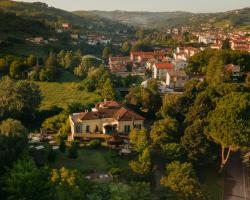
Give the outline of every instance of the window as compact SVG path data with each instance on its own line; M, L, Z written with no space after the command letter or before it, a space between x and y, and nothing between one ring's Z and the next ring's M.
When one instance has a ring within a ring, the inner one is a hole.
M125 133L129 133L131 131L130 126L131 125L125 125L124 127L124 131Z
M90 132L90 126L88 124L86 127L86 131L87 133Z
M135 123L134 128L139 129L141 129L141 124L136 124Z
M81 127L78 123L75 127L75 132L77 133L81 133Z

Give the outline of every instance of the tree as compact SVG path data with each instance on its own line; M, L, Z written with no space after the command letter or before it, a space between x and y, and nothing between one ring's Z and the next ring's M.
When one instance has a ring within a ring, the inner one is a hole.
M11 77L16 79L21 78L23 69L24 69L24 65L21 60L15 60L11 63L10 68L10 72L9 72Z
M122 44L121 50L124 54L128 54L130 50L130 48L131 48L129 43L126 41Z
M138 174L143 175L148 175L151 171L152 166L151 161L151 155L150 150L149 148L145 148L138 157L138 160L134 160L130 161L129 165L132 171Z
M0 58L0 72L6 73L8 70L8 64L5 58Z
M177 161L176 161L167 165L166 170L166 176L164 176L161 180L161 184L175 192L177 196L181 199L186 200L192 199L199 200L204 199L204 197L201 191L200 185L197 178L195 174L195 172L191 164L189 163L181 163Z
M74 71L75 75L80 76L78 77L84 78L86 77L88 73L91 68L97 68L102 64L102 60L94 56L88 55L82 57L81 62L78 67L76 67Z
M58 169L53 169L51 175L51 180L53 188L53 195L54 199L59 200L69 200L67 199L74 200L82 200L87 199L91 200L91 198L88 198L88 194L95 193L95 191L91 189L88 185L76 170L70 170L63 167L64 168Z
M36 57L32 54L31 53L27 59L27 66L28 64L31 68L32 67L36 65Z
M51 187L49 179L49 170L45 168L38 169L35 165L33 161L27 158L18 161L10 171L7 176L5 180L5 185L6 185L4 189L7 193L9 197L9 199L34 199L34 197L38 200L42 200L51 199L51 192L50 194Z
M60 140L59 143L60 141L59 150L63 153L65 153L66 149L65 139L61 137L60 136Z
M68 150L68 154L69 158L76 159L78 157L78 153L79 143L78 141L72 141L70 148Z
M204 162L209 162L212 158L212 153L214 153L214 150L212 150L212 145L210 140L208 140L207 135L206 137L204 128L207 124L203 121L205 120L196 119L193 123L186 128L183 136L181 139L181 144L184 148L190 161L194 162L197 164L204 164Z
M38 108L40 104L42 99L41 96L41 92L39 86L34 83L31 83L27 81L20 81L16 83L15 89L18 96L19 102L20 100L23 104L22 111L24 114L24 116L29 116L34 114L36 109ZM27 115L25 114L26 112L27 114Z
M111 51L109 47L105 47L103 50L102 58L105 60L106 60L110 57L111 53Z
M141 152L146 148L149 146L149 136L147 130L143 128L144 129L134 129L130 132L129 136L130 142L133 146L135 150L136 151L140 153Z
M114 100L115 98L115 92L114 90L110 79L107 79L103 85L103 86L100 92L103 99L106 100Z
M0 172L2 172L7 168L5 167L10 167L13 163L13 162L17 160L22 153L23 153L27 146L28 140L28 132L26 128L20 123L22 122L12 119L8 119L6 120L1 122L0 125Z
M161 146L161 150L163 155L163 157L166 162L179 161L184 161L186 160L186 156L185 151L181 145L177 143L169 143L165 144Z
M28 131L27 130L21 123L20 121L12 119L8 119L0 123L0 133L3 135L13 137L17 136L18 137L27 138Z
M247 78L246 76L245 83L246 87L250 88L250 73L247 73Z
M231 79L230 73L226 72L225 69L225 64L223 59L220 55L216 55L211 59L207 67L206 72L206 81L212 85L214 86L221 83L225 82L229 82Z
M250 95L247 93L233 92L221 98L218 102L215 109L209 113L208 118L208 122L209 122L207 130L206 129L208 135L213 141L221 146L221 171L227 162L231 152L232 151L240 149L248 148L250 145L249 121L250 117Z
M159 148L160 146L165 144L167 143L178 142L180 136L179 131L178 133L179 127L178 122L174 119L168 117L168 118L163 119L155 122L151 128L150 137L152 141L152 145Z
M33 116L34 113L39 104L40 104L41 98L39 87L35 84L24 81L17 82L17 83L10 79L6 77L1 80L0 81L0 119L5 119L9 117L20 119L24 120L28 116Z

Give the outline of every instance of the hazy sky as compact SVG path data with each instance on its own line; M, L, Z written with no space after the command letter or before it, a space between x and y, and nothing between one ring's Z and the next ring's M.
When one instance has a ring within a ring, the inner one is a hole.
M60 8L71 11L76 10L113 10L146 11L181 11L204 12L215 12L224 11L246 7L250 7L250 0L38 0L46 3L55 7ZM35 2L32 0L23 0L29 2Z

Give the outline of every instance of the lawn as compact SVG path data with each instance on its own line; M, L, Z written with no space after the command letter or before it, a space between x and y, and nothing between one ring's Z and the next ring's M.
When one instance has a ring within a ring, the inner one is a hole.
M208 166L204 168L199 170L200 172L199 177L204 191L208 197L209 200L218 200L222 198L223 188L223 183L222 185L223 180L222 176L219 176L218 171L219 170L212 166Z
M34 82L39 85L41 90L42 96L42 101L40 109L47 109L51 107L52 106L56 106L64 108L69 104L73 102L78 102L83 104L91 102L96 102L100 100L100 96L98 94L81 91L76 87L78 87L78 83L72 82L65 83L53 82Z
M55 162L53 163L51 167L55 168L59 168L64 167L71 169L76 169L84 173L91 173L95 172L100 173L107 172L110 168L117 167L124 169L128 168L128 160L124 158L118 157L114 151L115 150L108 150L102 149L98 150L88 149L80 149L78 152L78 158L76 159L71 159L67 157L67 153L64 154L60 152L59 153Z

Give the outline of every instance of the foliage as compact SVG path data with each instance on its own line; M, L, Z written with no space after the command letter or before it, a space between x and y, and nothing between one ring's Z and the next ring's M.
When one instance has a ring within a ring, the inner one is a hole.
M215 110L211 111L208 117L209 123L207 133L212 140L220 145L221 145L222 155L221 170L227 162L231 150L243 149L249 147L250 143L249 124L249 117L250 119L249 111L250 107L249 100L250 97L248 93L233 92L221 98L217 103ZM228 151L226 157L224 157L225 151L228 147Z
M164 160L169 163L169 162L176 161L184 161L186 160L186 156L185 151L181 145L177 143L168 143L166 144L165 144L161 146L161 150L163 155Z
M74 71L75 75L80 76L78 77L84 78L86 77L88 73L91 68L97 68L102 64L102 60L101 60L98 58L94 56L88 55L82 57L81 62L78 67L76 67Z
M131 160L129 164L132 171L137 174L144 175L148 175L151 171L152 166L151 161L151 155L150 150L149 148L145 148L138 157L138 160Z
M110 79L107 79L103 85L100 91L101 95L104 100L114 100L115 98L115 92L114 90Z
M168 118L163 119L155 122L152 127L151 129L150 136L152 143L155 147L159 147L164 144L174 142L178 142L180 136L179 133L179 126L178 122L174 119L168 117Z
M77 141L72 141L71 145L68 150L68 154L69 158L76 159L78 156L79 142Z
M135 151L139 152L139 153L143 151L147 146L148 148L149 142L149 135L146 129L142 128L144 129L134 129L130 132L129 136L130 140L130 142L133 146Z
M9 199L34 199L34 197L39 200L43 200L50 199L50 190L51 188L49 180L49 172L46 168L38 169L35 165L33 161L27 158L18 161L10 171L7 176L5 180L5 186L4 190L8 193Z
M0 118L6 118L10 117L17 118L21 119L21 117L26 118L24 117L32 116L35 111L40 103L41 101L40 91L37 85L24 81L17 82L17 83L6 77L5 77L0 80Z
M20 121L15 120L11 119L7 119L7 120L1 122L0 125L0 172L5 171L7 166L8 167L12 166L13 162L16 161L25 150L27 146L28 140L28 132L26 128L22 125Z
M122 183L115 184L111 184L110 187L111 196L110 200L137 200L135 199L142 200L140 199L147 200L152 200L152 196L149 183L143 182L132 182L131 184L127 185L126 185Z
M181 199L185 200L192 199L204 199L202 192L200 188L200 185L195 174L194 169L193 169L191 164L189 163L181 163L176 161L167 165L166 170L166 176L164 176L161 180L161 184L175 192L177 196Z
M148 111L148 113L157 113L160 108L162 103L162 99L159 91L158 84L157 80L149 80L146 88L139 86L131 87L128 94L126 96L126 100L129 104L137 106L137 107Z

